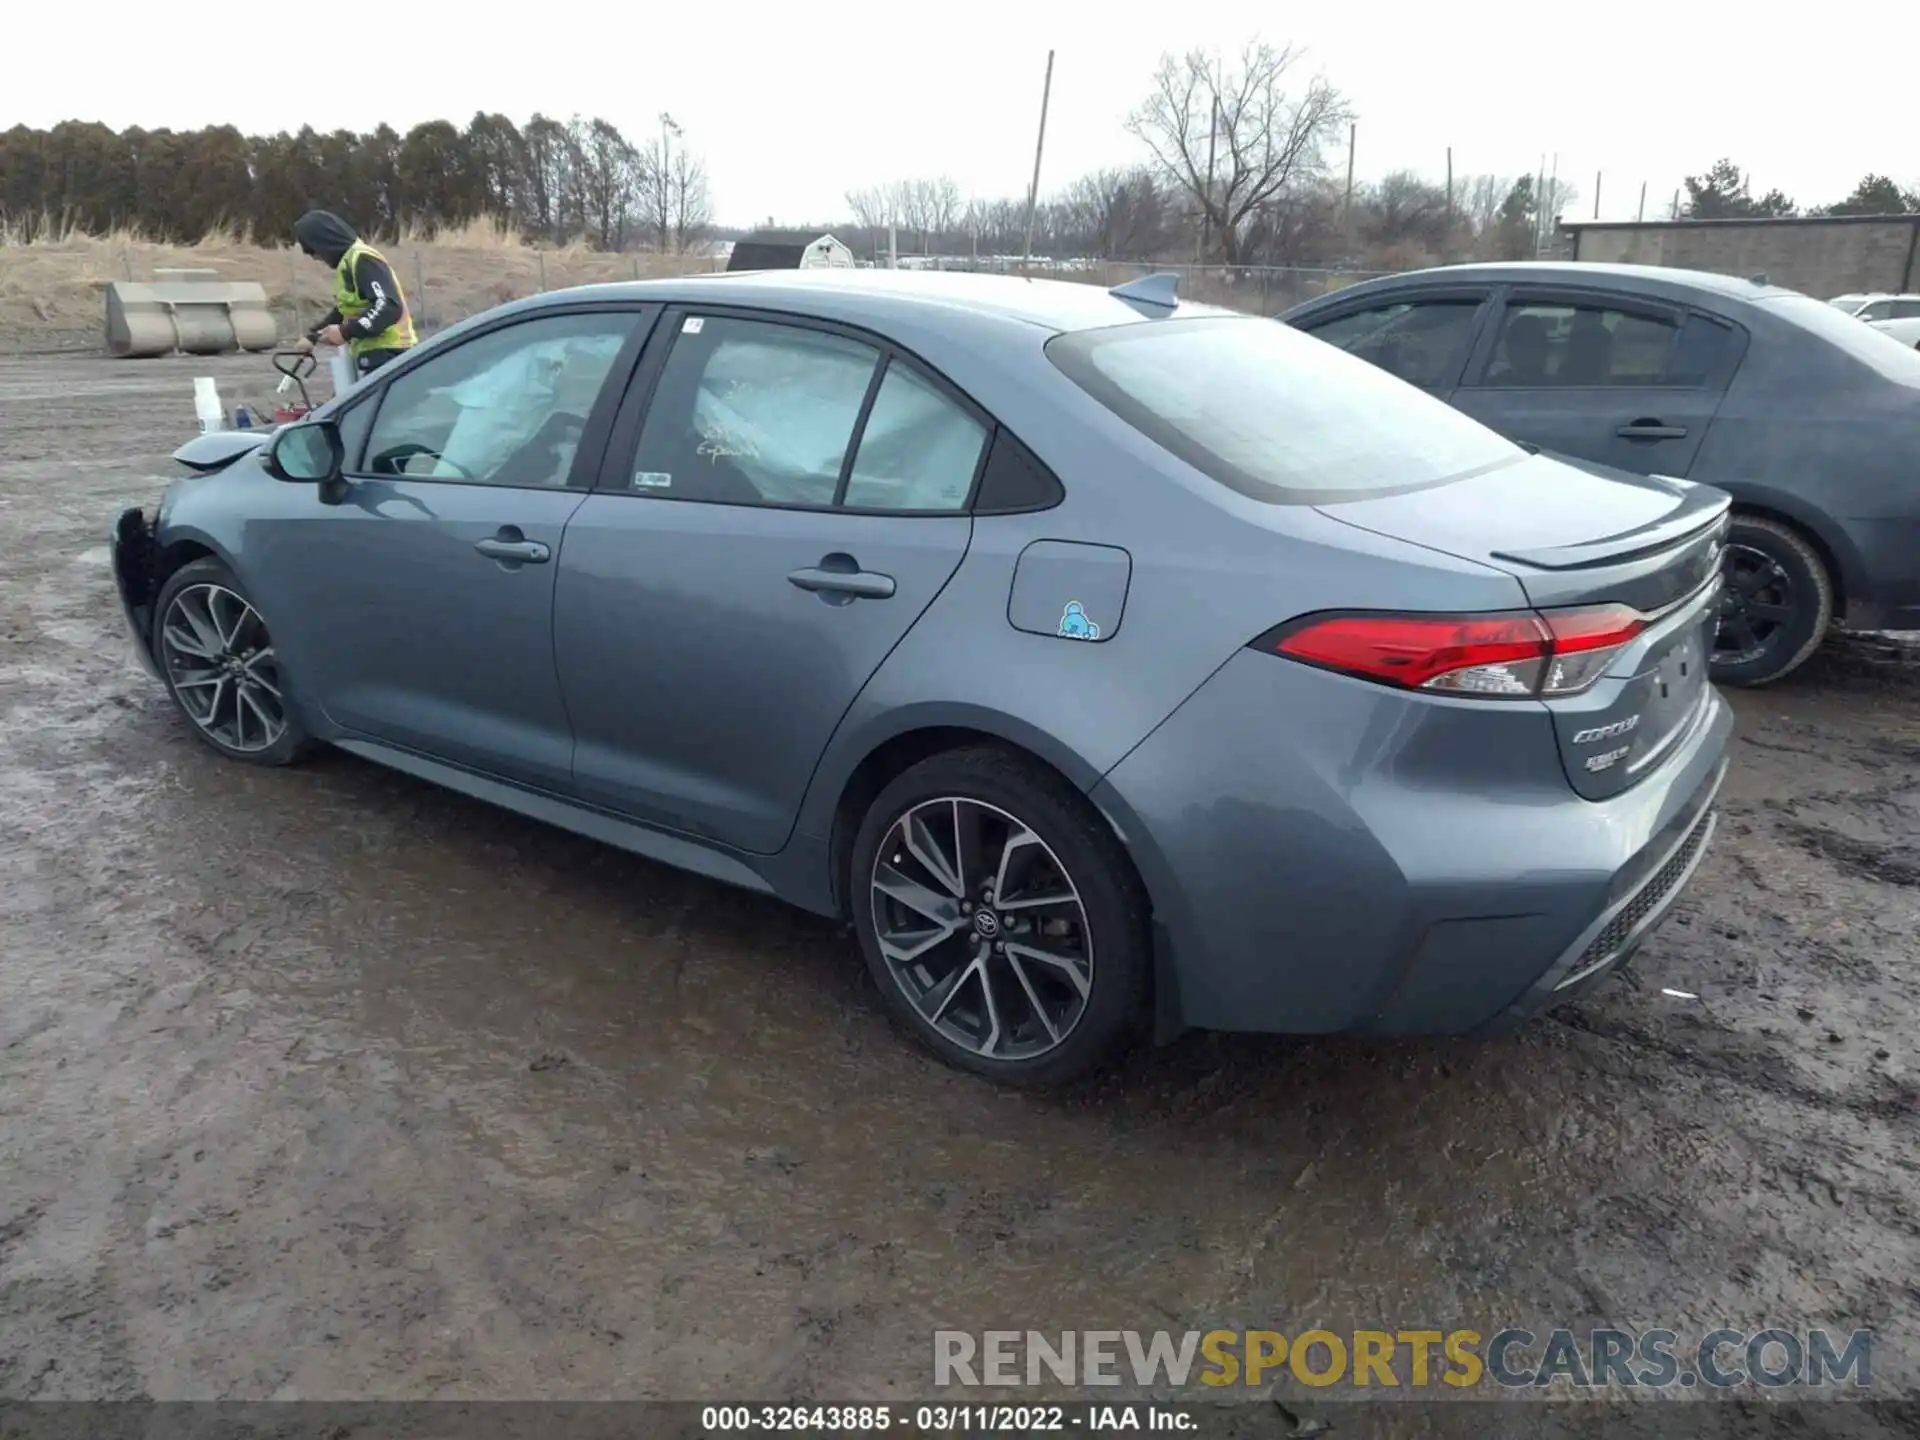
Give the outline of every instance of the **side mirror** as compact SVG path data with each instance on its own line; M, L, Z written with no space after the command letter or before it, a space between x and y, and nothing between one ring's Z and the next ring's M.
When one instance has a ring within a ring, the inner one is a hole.
M268 467L277 477L291 482L326 484L340 478L344 460L344 445L337 425L329 418L298 423L282 429L271 443L266 458Z

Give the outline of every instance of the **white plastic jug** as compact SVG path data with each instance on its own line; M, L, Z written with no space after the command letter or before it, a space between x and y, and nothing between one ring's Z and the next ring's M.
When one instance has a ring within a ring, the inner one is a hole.
M196 377L194 381L195 410L202 434L225 429L225 417L223 404L218 394L214 377Z
M338 396L344 393L353 386L357 378L353 362L348 351L341 349L335 349L330 353L329 364L334 394Z

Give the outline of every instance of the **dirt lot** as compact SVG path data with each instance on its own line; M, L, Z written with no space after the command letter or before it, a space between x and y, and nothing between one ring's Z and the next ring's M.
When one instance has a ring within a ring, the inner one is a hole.
M0 1397L888 1397L928 1393L934 1327L1131 1328L1582 1325L1875 1328L1875 1390L1920 1393L1920 994L1920 679L1841 657L1772 692L1735 696L1742 726L1719 839L1687 899L1624 979L1506 1043L1370 1044L1194 1036L1064 1098L1007 1096L927 1062L888 1031L847 939L828 925L335 755L285 773L225 765L196 743L129 658L102 543L117 508L156 497L206 362L0 361L0 1250ZM231 389L264 361L213 363Z

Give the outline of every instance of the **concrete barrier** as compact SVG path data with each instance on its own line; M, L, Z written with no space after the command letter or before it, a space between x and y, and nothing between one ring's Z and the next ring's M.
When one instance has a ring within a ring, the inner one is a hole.
M107 286L106 349L113 356L142 358L181 352L201 355L273 349L278 337L278 324L269 310L264 287L256 282L215 282L196 280L154 283L112 282Z

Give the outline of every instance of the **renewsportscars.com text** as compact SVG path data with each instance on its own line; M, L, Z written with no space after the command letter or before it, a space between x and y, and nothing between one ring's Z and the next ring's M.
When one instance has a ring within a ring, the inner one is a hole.
M1512 1326L1487 1334L1473 1329L1307 1330L1291 1334L1269 1330L1155 1331L937 1331L934 1335L934 1384L938 1387L1097 1386L1264 1387L1284 1378L1313 1387L1345 1385L1370 1389L1449 1387L1697 1388L1871 1386L1872 1332L1865 1330L1718 1329L1687 1339L1670 1329L1558 1328L1541 1332Z

